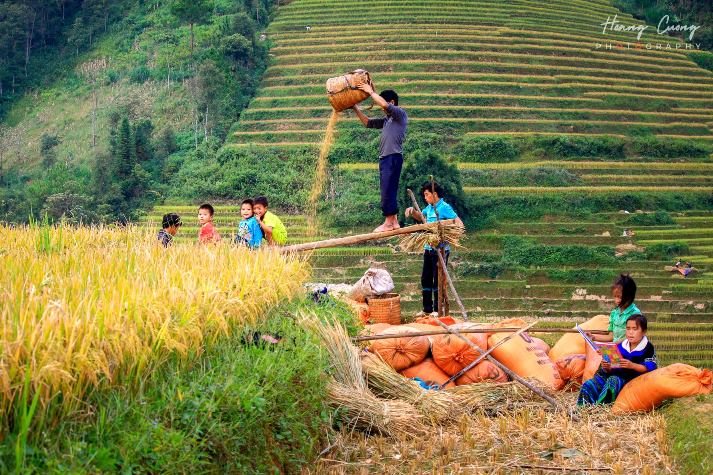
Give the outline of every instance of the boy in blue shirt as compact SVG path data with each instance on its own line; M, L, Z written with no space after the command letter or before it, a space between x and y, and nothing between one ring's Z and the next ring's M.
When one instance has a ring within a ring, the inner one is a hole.
M241 215L243 219L239 222L237 233L235 240L237 244L247 245L251 248L258 248L263 238L263 234L261 228L254 215L253 208L254 202L250 199L245 199L241 205Z
M455 219L457 224L464 225L453 208L440 197L444 191L438 183L428 181L424 183L421 190L425 200L429 204L420 213L411 206L405 210L405 217L412 216L415 220L427 223L435 222L441 220ZM438 251L426 244L424 248L424 256L421 280L423 308L422 314L437 314L438 292ZM444 249L444 259L447 264L450 252L450 245L440 243L439 247Z

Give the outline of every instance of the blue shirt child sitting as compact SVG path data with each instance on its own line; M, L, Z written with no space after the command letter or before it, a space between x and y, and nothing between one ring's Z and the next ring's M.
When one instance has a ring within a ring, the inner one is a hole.
M235 242L238 244L246 245L251 248L258 248L263 238L263 233L261 228L254 215L253 208L253 200L247 199L241 203L241 215L243 219L239 223Z

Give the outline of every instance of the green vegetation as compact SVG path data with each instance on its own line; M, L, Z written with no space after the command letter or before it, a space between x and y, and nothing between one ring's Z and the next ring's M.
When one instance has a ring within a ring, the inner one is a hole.
M260 0L249 5L225 0L155 4L133 1L115 2L87 1L52 2L19 8L25 16L13 16L16 8L10 5L11 15L0 19L23 27L7 31L9 35L22 35L25 17L41 19L36 29L25 79L12 93L0 94L5 123L0 128L0 186L0 220L23 221L46 210L52 219L88 222L134 219L138 211L192 184L181 167L195 168L195 163L214 156L231 127L254 92L267 60L267 42L260 39L258 31L270 20L272 1ZM10 69L1 68L0 84L9 82L3 74L17 75L17 57L0 55L12 63ZM22 88L40 84L45 88L42 94L21 95Z
M324 403L326 362L315 341L294 321L298 310L316 311L321 317L336 316L354 328L351 313L329 301L320 305L301 301L293 304L284 304L272 310L261 324L208 346L203 353L187 360L169 357L164 365L145 379L137 390L120 388L94 393L88 403L97 410L91 417L80 416L65 420L28 441L22 471L39 473L153 472L194 472L269 473L277 471L294 472L312 462L325 443L324 430L330 421L330 412ZM0 446L0 472L17 470L13 449L16 441L13 434ZM281 335L282 341L275 345L259 341L259 334Z
M667 433L671 448L672 454L680 466L682 473L689 475L704 473L711 473L713 469L713 395L703 395L692 398L686 398L673 401L664 410L667 420Z

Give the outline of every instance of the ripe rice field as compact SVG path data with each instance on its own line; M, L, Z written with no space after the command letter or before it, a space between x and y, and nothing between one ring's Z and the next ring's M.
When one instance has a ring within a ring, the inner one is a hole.
M206 345L260 320L264 311L280 302L293 297L307 277L309 268L303 260L286 257L275 251L250 252L245 249L235 250L226 245L197 249L191 245L176 244L168 254L144 228L84 228L36 226L0 227L0 255L3 271L0 275L0 391L0 428L17 427L25 421L34 428L56 425L62 418L76 416L86 409L85 400L92 392L112 388L133 389L170 358L187 358L201 353ZM18 432L31 430L29 426Z

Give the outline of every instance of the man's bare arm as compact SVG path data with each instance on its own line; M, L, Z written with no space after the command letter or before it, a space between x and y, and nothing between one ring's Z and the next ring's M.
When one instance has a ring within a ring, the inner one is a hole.
M357 116L366 128L368 124L369 118L359 109L358 105L354 105L352 108L355 112Z
M365 83L358 85L359 89L364 91L368 93L374 102L385 110L386 110L389 105L389 103L384 100L381 96L376 93L371 85Z

